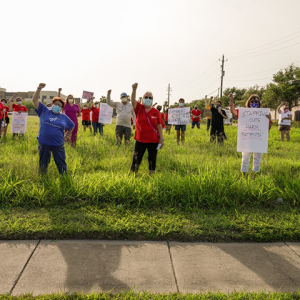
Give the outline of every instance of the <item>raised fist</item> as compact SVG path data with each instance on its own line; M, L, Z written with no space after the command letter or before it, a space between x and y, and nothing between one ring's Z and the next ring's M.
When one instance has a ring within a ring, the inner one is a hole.
M133 89L136 90L138 86L138 83L134 83L132 86Z
M111 95L111 90L108 90L107 95Z
M229 99L233 101L233 93L230 93L228 96Z
M40 83L38 88L41 89L42 89L47 85L44 83Z
M61 92L62 90L62 88L59 88L58 91Z

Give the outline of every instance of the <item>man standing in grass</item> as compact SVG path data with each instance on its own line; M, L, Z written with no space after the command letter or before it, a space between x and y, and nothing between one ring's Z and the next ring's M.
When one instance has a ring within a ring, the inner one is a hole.
M177 143L179 146L180 142L180 136L181 138L181 142L183 145L185 141L185 137L186 125L175 125L175 129L177 134ZM179 104L178 108L183 108L184 106L185 100L182 98L179 99Z
M194 108L191 113L192 119L192 130L195 126L196 125L199 130L200 128L200 120L201 110L198 110L197 104L196 106L195 104Z
M208 104L207 95L205 97L205 109L206 107L205 113L207 117L206 116L207 122L207 131L208 131L211 125L211 106ZM214 100L213 99L213 97L209 98L211 99L210 101Z
M125 145L129 145L131 136L131 117L133 120L133 129L135 129L135 115L132 104L128 101L128 96L125 92L120 95L121 102L115 102L111 100L111 91L110 89L107 93L107 104L112 107L116 109L117 117L116 130L115 128L116 140L116 141L119 146L122 142L123 134L125 141Z

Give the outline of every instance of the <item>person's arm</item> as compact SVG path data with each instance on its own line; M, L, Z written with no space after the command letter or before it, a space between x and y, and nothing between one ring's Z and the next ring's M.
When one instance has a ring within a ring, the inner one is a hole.
M132 112L133 126L133 130L135 130L136 126L136 116L133 108L132 107Z
M205 95L205 107L209 106L208 105L207 99L207 95Z
M108 90L107 95L107 104L110 106L115 108L116 106L116 102L112 101L110 95L111 97L111 90Z
M281 106L282 106L286 103L284 102L283 102L278 106L277 111L280 115L281 111L281 108L280 110Z
M70 140L72 133L75 127L75 125L71 130L67 131L64 137L65 141L66 141Z
M43 83L40 83L33 97L32 101L35 108L37 110L39 106L39 102L40 104L39 99L40 91L47 85Z
M159 144L161 144L161 147L159 148L162 148L164 144L163 133L162 126L161 124L157 124L157 126L159 134L160 140L159 139Z
M135 109L137 105L136 96L136 92L138 85L138 83L134 83L132 86L131 102L134 109Z
M61 97L61 94L62 88L59 88L58 91L58 97Z
M13 105L12 107L13 103L12 103L14 99L16 96L14 93L10 99L9 99L8 103L11 111L13 111Z
M212 104L213 97L211 97L209 103L210 108Z
M91 111L92 109L93 99L96 99L93 97L92 99L88 100L88 107Z
M228 97L229 97L230 102L229 104L231 113L236 116L237 116L237 111L234 106L233 101L233 93L230 93Z

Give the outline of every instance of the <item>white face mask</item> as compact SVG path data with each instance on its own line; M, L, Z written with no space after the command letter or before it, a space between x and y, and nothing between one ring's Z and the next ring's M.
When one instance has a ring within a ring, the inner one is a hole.
M179 105L179 106L183 107L181 106L184 106L184 103L180 102Z
M151 99L147 97L145 97L144 100L144 104L146 107L150 107L152 104L152 99Z
M123 97L122 99L121 97L121 101L124 103L127 102L127 97Z
M6 105L6 103L4 102L1 103L4 105Z
M17 102L20 106L22 103L21 101L17 101Z
M74 102L74 99L68 99L69 102L72 103Z
M98 104L96 104L95 107L98 108Z

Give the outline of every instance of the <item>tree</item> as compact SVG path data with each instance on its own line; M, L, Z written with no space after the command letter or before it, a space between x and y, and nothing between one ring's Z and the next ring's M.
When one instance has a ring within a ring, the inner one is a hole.
M242 98L246 91L246 89L240 89L236 87L231 87L233 88L226 88L223 93L223 95L220 99L222 103L222 106L225 107L229 105L229 101L228 97L230 93L233 93L234 95L235 102L238 103L242 100Z
M101 96L100 99L100 103L107 103L107 101L106 96Z
M265 92L263 98L266 103L268 107L276 109L281 102L287 102L291 111L292 107L298 106L298 102L300 95L300 68L295 66L292 63L289 67L282 69L273 75L273 83L268 84Z
M244 106L247 100L248 100L251 95L256 94L261 99L263 99L264 94L266 89L263 87L259 87L258 85L254 85L254 86L247 89L239 102L236 102L236 104L240 106Z

